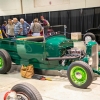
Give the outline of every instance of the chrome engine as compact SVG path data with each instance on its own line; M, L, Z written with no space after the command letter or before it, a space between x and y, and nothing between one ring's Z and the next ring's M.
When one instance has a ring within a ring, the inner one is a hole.
M68 55L73 56L79 56L80 57L85 53L84 50L76 48L72 48L68 50Z

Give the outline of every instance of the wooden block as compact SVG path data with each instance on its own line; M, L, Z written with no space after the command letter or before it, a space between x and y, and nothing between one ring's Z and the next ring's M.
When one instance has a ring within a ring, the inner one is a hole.
M71 35L71 39L74 40L81 40L82 39L82 35L81 32L72 32Z

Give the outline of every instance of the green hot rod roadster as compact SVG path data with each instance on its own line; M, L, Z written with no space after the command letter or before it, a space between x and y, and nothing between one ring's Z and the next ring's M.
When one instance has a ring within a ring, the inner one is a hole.
M2 74L6 73L10 70L11 66L11 62L13 62L18 65L24 64L25 65L31 64L36 68L40 69L53 70L65 70L67 71L67 75L70 82L73 86L80 88L87 88L92 82L94 78L94 73L100 74L99 69L99 62L100 52L98 52L98 46L97 42L93 41L88 42L88 43L86 46L86 50L78 49L80 48L75 48L74 45L73 41L69 39L67 39L65 35L57 34L53 35L52 35L46 38L42 37L44 36L34 37L18 37L14 39L10 38L2 39L0 41L0 74Z

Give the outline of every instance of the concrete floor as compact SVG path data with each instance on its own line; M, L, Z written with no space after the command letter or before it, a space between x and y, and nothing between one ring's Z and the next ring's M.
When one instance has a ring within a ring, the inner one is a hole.
M23 82L27 82L33 84L31 85L35 86L42 96L43 98L43 100L90 100L88 99L93 100L100 100L100 80L99 76L98 79L91 84L88 88L89 89L79 89L72 86L68 80L67 77L62 77L56 75L58 75L62 75L57 71L52 71L54 72L47 71L45 72L44 70L45 74L49 74L50 76L45 76L50 78L53 80L51 81L44 81L32 79L28 79L22 78L19 72L20 67L13 65L12 69L11 70L8 74L0 74L0 100L3 100L4 93L12 88L15 84ZM76 42L75 46L76 46L84 48L81 44L83 43L81 42L77 44ZM67 72L64 72L64 76L66 73ZM51 75L55 75L57 76L51 76Z
M51 81L44 81L32 79L28 79L22 78L19 72L15 71L15 72L3 75L0 75L0 100L3 100L4 93L12 88L12 86L13 86L18 83L25 82L31 83L32 85L36 87L42 96L43 98L43 100L76 100L74 99L79 100L87 100L91 99L92 100L100 100L100 78L97 78L99 79L95 81L87 88L89 89L79 89L72 86L69 82L67 78L68 77L52 76L45 76L50 78L53 80Z

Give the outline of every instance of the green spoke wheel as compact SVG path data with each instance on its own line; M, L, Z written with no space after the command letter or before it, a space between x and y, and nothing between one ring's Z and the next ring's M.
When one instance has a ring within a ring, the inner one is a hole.
M92 83L93 79L93 72L91 68L87 63L81 61L78 61L74 62L70 65L68 70L67 73L68 78L71 84L76 87L81 88L86 88Z
M81 67L79 66L74 66L76 67L72 68L70 75L71 78L74 83L80 86L81 85L85 83L87 79L87 74L85 70Z
M2 57L0 57L0 70L3 66L4 61Z

